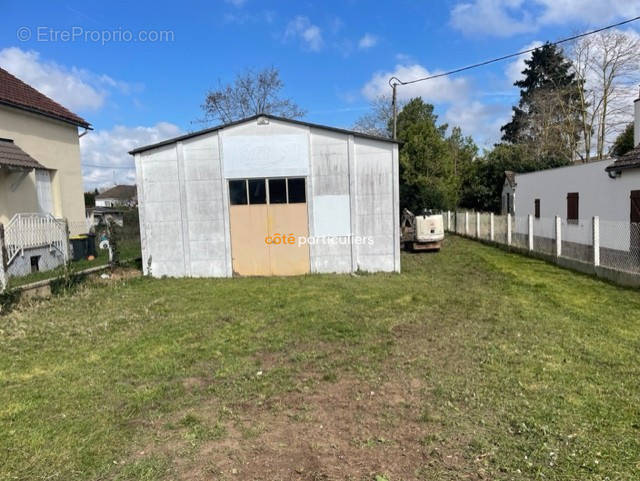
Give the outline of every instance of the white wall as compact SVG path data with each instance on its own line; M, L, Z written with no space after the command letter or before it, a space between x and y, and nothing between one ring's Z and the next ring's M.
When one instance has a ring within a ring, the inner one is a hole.
M227 179L231 178L307 176L307 196L310 237L335 237L334 243L318 242L310 245L310 270L315 273L330 272L351 272L359 269L371 271L400 271L399 242L398 164L397 144L359 138L352 135L283 122L270 119L268 124L260 124L255 120L137 154L136 163L144 272L150 267L153 276L232 276L228 212L229 208ZM372 237L373 245L352 245L349 241L353 235Z
M315 244L310 247L311 271L319 273L333 272L344 273L352 271L352 251L350 243L351 225L349 144L349 135L319 129L310 129L311 142L312 204L310 223L310 234L319 237L330 236L336 240L333 244Z
M552 219L557 215L566 220L567 212L567 193L579 192L579 223L575 225L563 223L563 240L584 243L591 243L591 218L599 215L600 221L601 246L617 249L627 250L629 246L630 190L640 190L640 168L623 171L621 176L612 180L605 171L605 167L613 162L608 160L516 175L515 216L520 218L534 213L534 199L540 198L540 219L534 219L534 234L554 238ZM526 222L516 222L514 232L526 232Z
M399 250L399 209L396 200L398 182L394 182L394 154L395 144L386 143L355 137L355 173L356 177L355 194L355 232L357 236L370 238L374 242L357 245L354 251L356 268L367 271L381 270L386 271L399 271L399 262L395 255Z

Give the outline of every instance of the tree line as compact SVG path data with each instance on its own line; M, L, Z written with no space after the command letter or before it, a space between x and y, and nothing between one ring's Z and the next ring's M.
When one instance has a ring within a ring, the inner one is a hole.
M397 122L397 136L400 141L400 207L418 211L424 208L437 209L471 208L478 210L499 212L505 170L521 173L603 159L610 155L619 156L633 148L632 100L637 94L635 87L640 77L640 41L637 35L620 31L607 31L577 40L566 51L550 42L533 51L522 72L522 78L513 84L520 89L519 103L514 106L510 121L501 127L501 142L481 152L470 136L465 136L459 127L440 123L432 105L418 97L400 104ZM269 113L289 118L301 118L306 112L291 99L282 96L283 83L276 68L271 67L258 72L249 70L237 76L234 82L208 91L202 106L206 122L216 121L226 123L259 113ZM353 130L385 137L391 137L392 115L390 98L380 97L372 102L369 112L356 121Z

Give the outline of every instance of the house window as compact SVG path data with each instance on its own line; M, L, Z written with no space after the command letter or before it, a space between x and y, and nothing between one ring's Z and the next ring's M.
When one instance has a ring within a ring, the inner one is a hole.
M567 223L578 223L579 217L579 193L567 193Z
M535 218L540 218L540 199L535 199L534 202L534 214Z
M509 193L505 194L505 199L506 209L505 214L509 214L511 212L510 203L510 199L511 197Z
M39 272L39 265L40 257L42 257L38 255L36 256L31 256L30 259L30 263L31 271L32 273L37 272Z
M46 214L53 213L53 207L51 183L51 175L50 171L41 169L35 169L36 188L37 198L40 212Z

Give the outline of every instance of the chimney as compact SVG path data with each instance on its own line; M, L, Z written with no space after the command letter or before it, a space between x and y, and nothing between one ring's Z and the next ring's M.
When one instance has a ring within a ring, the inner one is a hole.
M634 102L634 147L640 145L640 95Z

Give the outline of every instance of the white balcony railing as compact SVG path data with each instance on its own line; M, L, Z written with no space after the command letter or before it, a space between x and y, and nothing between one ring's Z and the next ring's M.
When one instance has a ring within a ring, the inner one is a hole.
M65 263L68 259L68 236L66 222L56 218L50 214L28 213L19 213L14 215L5 228L5 245L7 249L8 259L8 265L19 255L23 254L25 249L44 247L48 247L51 249L57 249L64 257Z

